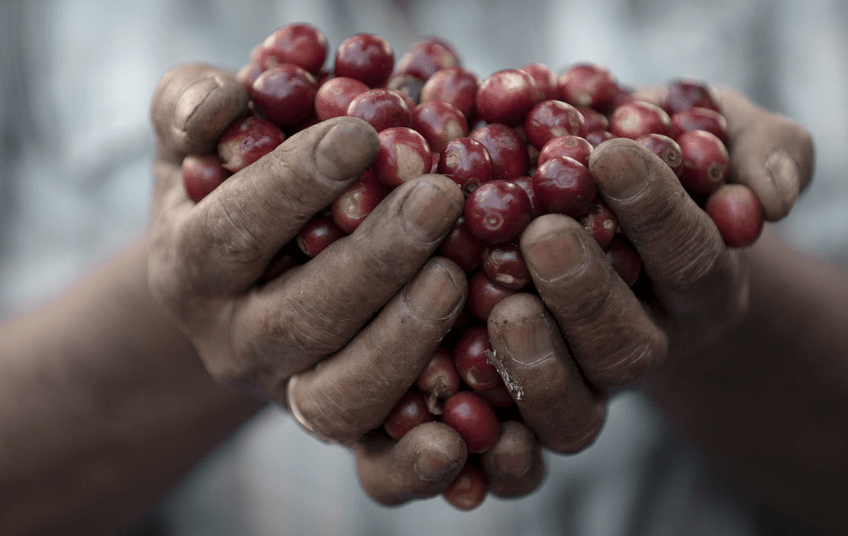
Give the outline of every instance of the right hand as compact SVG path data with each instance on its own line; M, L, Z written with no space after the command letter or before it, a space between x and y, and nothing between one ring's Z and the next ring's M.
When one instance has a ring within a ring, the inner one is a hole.
M355 446L364 487L378 502L393 504L438 493L452 481L465 462L467 451L457 433L442 423L418 428L396 443L364 435L379 427L397 399L410 387L463 307L467 285L463 272L449 260L430 257L443 236L448 232L463 208L463 194L453 181L437 175L424 176L397 188L353 234L341 240L304 265L260 286L257 282L271 258L314 215L330 204L374 159L379 145L375 130L356 118L337 118L301 131L258 162L233 175L196 205L186 196L180 164L185 155L212 152L222 131L247 109L247 93L232 74L203 65L182 65L165 74L154 95L151 114L158 139L153 227L149 261L149 288L193 342L207 370L217 380L250 394L288 407L302 425L318 437Z

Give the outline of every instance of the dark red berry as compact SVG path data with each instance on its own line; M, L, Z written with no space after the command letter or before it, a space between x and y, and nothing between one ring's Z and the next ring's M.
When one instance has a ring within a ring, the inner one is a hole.
M497 303L508 296L517 292L517 291L509 289L491 280L486 276L485 272L482 271L475 274L469 279L468 286L468 294L467 303L468 309L474 317L484 322L488 319L490 313Z
M587 166L572 158L566 157L557 157L549 160L539 166L533 176L533 188L537 201L545 212L560 213L574 217L580 216L588 210L597 194L597 187L593 177Z
M285 140L285 134L274 124L269 121L253 116L249 116L233 123L223 132L218 141L217 151L222 163L223 167L232 172L238 171L251 164L273 150Z
M346 115L360 118L372 125L378 132L391 127L412 127L412 116L411 111L401 95L393 91L385 89L372 89L355 97L349 104Z
M522 188L514 183L503 180L495 180L483 184L471 193L466 200L464 215L468 226L472 233L483 241L491 243L499 243L506 242L518 237L529 223L531 210L529 198Z
M445 401L442 417L442 421L456 430L466 443L469 453L483 453L492 447L497 441L500 431L500 427L497 415L489 404L479 395L470 391L461 391Z
M460 378L473 389L484 390L496 387L502 380L497 370L489 360L489 356L493 351L488 335L487 328L483 325L474 325L466 328L455 344L453 351L453 361Z
M423 103L437 100L447 102L462 112L468 120L476 116L476 98L479 82L476 75L471 71L459 66L455 66L440 70L432 75L423 86L421 93L421 102Z
M623 279L628 286L633 286L636 282L641 274L642 264L641 258L638 253L624 242L618 238L614 238L605 248L606 257L619 276Z
M265 70L283 64L296 64L316 76L325 62L328 50L326 36L315 26L304 23L298 23L281 27L268 36L262 44L256 49L254 56Z
M696 196L708 195L725 183L729 174L730 164L728 151L720 139L711 133L699 130L693 130L682 134L676 141L680 147L684 163L682 172L680 176L680 182L689 193Z
M368 91L369 87L362 82L353 78L343 77L336 77L328 80L318 88L314 103L315 112L318 118L322 121L336 117L347 115L347 110L352 100L359 95Z
M542 63L533 63L521 67L521 70L529 74L533 79L540 94L539 101L549 100L562 100L558 84L558 77L552 70Z
M406 392L390 411L384 422L384 428L388 435L394 439L399 440L411 430L419 425L433 420L433 414L429 411L425 395L419 391L411 390Z
M442 151L437 169L438 173L446 175L459 184L465 194L469 194L482 184L493 179L493 167L492 160L486 147L477 141L467 137L459 137L448 141Z
M335 241L347 235L343 230L339 228L331 218L322 214L318 214L309 220L297 234L296 239L298 246L304 254L310 257L314 257Z
M421 134L428 142L432 150L436 152L442 152L449 141L455 138L466 136L468 132L468 124L464 115L456 108L447 102L439 101L432 101L418 105L412 112L412 127Z
M488 479L484 472L480 469L473 465L466 463L456 478L444 491L443 495L447 502L456 508L462 511L469 511L474 509L481 505L487 495L489 486Z
M762 232L764 220L762 207L753 190L742 184L727 184L718 188L706 201L705 210L718 228L725 243L731 247L745 247L754 243Z
M526 174L529 167L529 156L526 143L514 129L503 124L493 123L473 130L468 137L472 138L485 146L492 160L493 170L493 179L510 179Z
M476 97L476 108L478 116L489 123L501 123L511 126L522 124L526 115L539 101L539 94L533 79L529 74L518 69L505 69L494 73L484 80L479 86Z
M698 107L694 107L676 113L671 116L673 132L672 137L676 138L685 132L693 130L704 130L710 132L726 143L727 139L727 122L724 116L718 112L707 108Z
M349 77L359 80L372 88L382 85L390 76L394 67L394 53L388 41L377 35L366 33L361 33L350 36L341 43L336 51L334 71L335 76Z
M397 66L397 72L412 75L422 80L426 81L439 70L450 68L459 65L459 59L455 51L445 42L436 38L425 38L415 43L400 59Z
M346 233L352 233L388 194L388 189L376 180L371 170L366 170L359 179L346 189L331 205L331 212L334 222Z
M467 273L471 273L479 267L481 262L481 257L484 247L484 243L472 233L467 224L465 217L461 216L440 244L438 249L439 254L453 261L457 264Z
M268 119L283 128L291 126L303 121L313 113L315 97L318 89L316 80L308 71L294 64L282 64L265 71L254 81L251 92L251 96L254 102Z
M231 172L224 168L216 151L215 152L201 155L189 155L184 158L182 164L182 173L184 185L189 198L196 203L205 197L231 175Z
M593 148L592 144L582 137L574 135L567 135L559 137L553 138L546 142L540 151L537 165L540 166L550 159L560 157L570 157L587 166Z
M390 127L379 132L380 145L377 156L372 165L375 178L382 184L392 189L412 178L429 172L432 166L432 155L430 147L425 138L415 130L405 127Z
M636 140L661 158L674 172L679 178L683 170L683 158L681 149L678 143L671 138L661 134L648 134Z
M517 241L505 243L486 247L482 257L482 269L488 279L504 288L514 291L519 291L525 288L533 280L524 259Z
M426 367L416 379L415 386L418 390L429 395L428 406L431 412L441 414L441 405L434 402L439 399L444 400L454 395L459 391L461 384L461 379L455 366L451 352L443 346L439 346L434 352Z
M596 197L587 211L579 217L579 221L602 248L606 247L615 237L618 227L618 220L616 215L606 203L600 197Z
M661 106L671 115L695 107L701 107L711 109L721 113L720 107L712 95L708 86L703 81L688 79L677 79L668 84L666 94Z
M550 100L539 103L528 112L524 121L524 128L528 141L534 145L537 149L541 149L550 139L568 135L584 136L587 132L585 120L578 110L573 106L562 101Z
M565 71L559 78L560 98L565 101L575 106L593 108L600 111L605 111L611 107L617 95L618 85L614 77L608 69L594 64L578 64Z
M634 101L616 108L611 115L609 130L614 136L635 139L651 133L663 134L669 137L672 133L671 120L669 115L660 107L644 101Z

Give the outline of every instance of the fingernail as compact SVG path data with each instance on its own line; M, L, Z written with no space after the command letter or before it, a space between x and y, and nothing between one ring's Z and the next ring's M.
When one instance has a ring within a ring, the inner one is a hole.
M221 87L220 83L214 77L210 76L195 81L186 88L182 92L174 104L173 123L179 130L187 130L188 124L191 118L197 110L210 94Z
M402 205L401 212L404 218L404 228L424 242L430 242L440 238L450 229L459 215L462 207L458 196L451 196L427 178L419 180L408 194Z
M775 192L779 200L780 207L776 207L776 211L779 209L782 214L788 213L799 193L800 185L800 173L797 165L793 158L784 151L778 150L771 153L767 158L765 162L765 167L768 175L771 179Z
M457 309L464 294L461 287L448 270L437 261L431 260L424 267L419 274L406 289L405 294L406 303L413 313L420 317L435 320L447 318Z
M440 452L430 452L428 453L420 454L416 459L413 466L415 473L423 479L428 480L436 480L443 477L457 467L459 461L450 459Z
M541 279L545 281L555 281L579 272L587 264L588 254L583 243L574 232L564 231L551 233L543 236L526 246L525 260L530 268Z
M552 340L551 335L548 331L544 318L540 317L519 323L506 325L501 335L507 356L512 362L526 366L533 366L550 359L556 359L556 353ZM497 357L503 362L503 357L496 353Z
M361 173L372 161L376 153L379 143L376 133L368 130L366 123L348 122L334 126L327 131L316 147L314 158L318 171L330 180L343 181Z
M625 146L620 142L611 144L604 148L597 155L593 155L590 166L597 179L602 190L610 196L617 199L627 199L633 197L646 187L651 177L649 163L645 155L635 147Z

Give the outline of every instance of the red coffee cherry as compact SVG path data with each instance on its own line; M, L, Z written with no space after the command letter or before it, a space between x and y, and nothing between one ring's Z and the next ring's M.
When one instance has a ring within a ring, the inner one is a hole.
M429 172L432 166L432 155L429 144L421 134L411 128L403 127L390 127L379 132L380 145L377 156L372 165L375 178L382 184L391 190L410 179Z
M537 201L546 213L554 212L574 217L580 216L588 210L597 195L597 187L593 177L587 166L572 158L566 157L558 157L547 160L544 164L539 166L533 176L533 188Z
M421 92L421 103L439 100L449 103L459 110L468 120L476 116L476 98L479 82L476 75L471 71L459 66L456 66L436 71L425 83Z
M537 165L540 166L552 158L561 157L570 157L587 166L593 147L585 138L574 135L565 135L548 140L541 149L540 152Z
M642 267L642 261L638 253L619 238L614 238L605 249L606 256L609 261L617 273L629 286L633 286L637 281L641 273Z
M296 239L298 246L304 254L310 257L314 257L335 241L347 235L343 230L339 228L331 218L322 214L319 214L312 217L297 234Z
M462 511L469 511L478 507L484 501L487 494L489 485L488 479L482 470L473 465L466 463L454 481L443 491L443 496L449 504Z
M483 184L471 193L466 200L464 214L468 227L474 235L486 242L493 243L499 243L506 242L518 237L530 221L530 200L522 188L514 183L503 180L495 180Z
M446 143L442 151L437 169L438 173L446 175L459 184L465 194L469 194L482 184L493 179L493 163L488 151L484 145L475 140L468 137L457 137Z
M429 410L425 396L421 391L410 390L405 393L390 411L384 421L384 428L387 434L395 440L399 440L411 430L417 426L426 422L430 422L434 419L433 414Z
M334 222L346 233L351 234L388 194L388 189L378 182L371 170L367 170L331 204L331 214Z
M497 415L490 405L479 395L470 391L460 391L460 392L446 400L441 418L443 422L456 430L465 442L468 448L468 452L474 454L482 453L488 450L496 443L499 436L500 427Z
M353 78L358 80L373 88L382 85L390 76L394 67L394 53L388 41L377 35L366 33L351 35L338 46L335 58L334 75Z
M737 184L727 184L719 187L706 201L705 210L717 226L725 243L731 247L745 247L754 243L762 232L764 221L763 211L761 205L754 192L745 185Z
M440 255L449 259L455 262L467 273L471 273L480 266L482 253L485 246L483 242L476 236L471 231L464 216L461 216L439 245L438 250Z
M336 77L328 80L321 85L316 93L314 104L315 112L318 118L323 121L329 119L346 115L350 102L359 95L368 91L369 87L362 82L353 78L343 77Z
M502 380L497 370L489 361L488 355L493 352L486 327L482 325L474 325L465 329L455 344L453 351L453 359L454 365L461 379L471 388L479 390L486 390L496 387Z
M412 114L407 104L400 94L386 89L373 89L355 96L347 108L346 115L360 118L372 125L378 132L391 127L412 127Z
M672 133L671 120L669 115L660 107L650 103L641 101L634 101L620 106L614 110L610 118L609 130L614 136L635 139L651 133L663 134L669 137Z
M321 30L314 26L306 23L297 23L284 26L272 32L256 50L253 56L265 70L283 64L295 64L316 76L325 62L328 50L326 37Z
M608 205L600 197L596 197L591 204L589 208L584 214L579 217L579 221L602 248L607 247L614 238L616 234L618 226L618 222L617 217Z
M551 139L568 135L585 136L587 132L585 120L578 110L573 106L562 101L550 100L539 103L527 113L524 122L524 130L528 140L539 150Z
M439 399L443 400L449 398L458 392L462 381L456 368L451 352L443 346L439 346L434 352L430 360L415 382L415 388L428 395L428 406L431 412L441 414L441 405L434 402Z
M662 104L663 109L670 115L695 107L708 108L720 113L721 111L720 107L713 97L707 85L701 81L689 79L678 79L669 83L667 87L667 91Z
M650 134L640 137L636 140L661 158L674 172L679 178L683 170L683 157L681 149L678 143L671 138L661 134Z
M314 77L304 69L293 64L282 64L265 71L254 81L251 92L251 96L254 102L268 119L282 128L293 126L306 119L313 113L315 96L318 89L317 83Z
M455 138L466 136L468 132L468 124L464 115L456 108L447 102L439 101L431 101L417 106L412 112L412 127L426 139L433 151L442 152L449 141Z
M223 132L218 141L217 153L222 162L223 167L232 172L236 172L253 163L273 150L285 140L286 136L277 126L269 121L253 116L249 116L233 123Z
M520 291L532 282L532 278L524 259L517 241L487 246L483 252L482 261L482 269L489 280L507 289L514 291Z
M494 123L483 126L472 131L468 137L472 138L485 146L492 160L493 170L493 179L511 179L526 174L529 167L529 156L526 143L519 135L516 130L503 124Z
M518 69L506 69L494 73L484 80L479 86L476 97L476 109L480 118L490 123L502 123L512 127L521 124L527 114L539 101L539 92L532 77L525 72Z
M700 107L695 107L675 113L671 116L673 133L672 137L676 138L685 132L693 130L704 130L710 132L715 135L725 144L727 140L727 121L723 115L711 109Z
M720 139L713 134L705 131L696 130L683 133L676 141L680 147L684 163L682 172L680 176L680 182L689 193L695 196L708 195L725 183L729 174L730 164L728 151Z
M231 172L224 168L217 152L200 155L189 155L184 158L182 164L182 173L185 190L191 200L197 203L212 191L231 175Z
M609 70L598 65L588 63L575 65L560 75L558 82L561 99L575 106L592 108L602 111L609 109L613 104L618 92L618 84Z
M534 63L523 66L519 69L530 75L533 79L540 94L539 101L552 100L562 100L558 82L558 77L552 70L542 63Z
M437 38L425 38L415 43L401 58L397 66L397 72L412 75L422 80L426 81L438 71L459 65L459 59L453 48L443 41Z
M468 290L467 307L474 317L484 322L488 319L490 313L497 303L508 296L516 292L505 287L491 280L486 276L485 272L482 271L475 274L469 279L468 286Z

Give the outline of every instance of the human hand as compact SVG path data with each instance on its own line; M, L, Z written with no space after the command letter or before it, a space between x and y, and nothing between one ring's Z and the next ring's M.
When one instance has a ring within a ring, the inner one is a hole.
M489 331L499 369L529 427L544 446L559 452L574 452L591 445L603 425L605 400L620 388L651 382L661 369L717 348L748 313L749 270L747 250L726 247L712 220L683 190L673 172L651 153L631 140L615 139L598 146L589 162L602 196L617 215L619 223L641 257L650 284L632 290L612 270L602 250L575 220L559 215L546 215L532 222L521 237L521 248L541 299L529 294L512 295L498 304L489 316ZM728 121L733 179L754 189L770 221L785 217L812 175L814 154L811 137L805 130L787 120L756 107L740 95L723 89L718 95Z
M376 132L364 122L350 117L327 121L296 134L264 158L232 176L197 204L188 199L181 178L182 157L214 150L216 139L231 121L246 111L248 96L232 74L202 65L183 65L169 72L156 88L151 113L158 138L153 236L149 264L149 287L194 344L207 370L216 379L255 396L287 406L302 425L319 437L354 445L366 490L379 502L394 503L437 493L451 482L465 462L466 448L457 434L444 424L422 427L396 443L363 435L379 426L397 399L409 388L462 308L466 293L465 275L453 262L430 256L462 210L463 196L456 184L442 176L425 176L398 187L352 235L339 241L306 264L265 283L256 284L270 260L314 214L328 206L372 161L379 147Z

